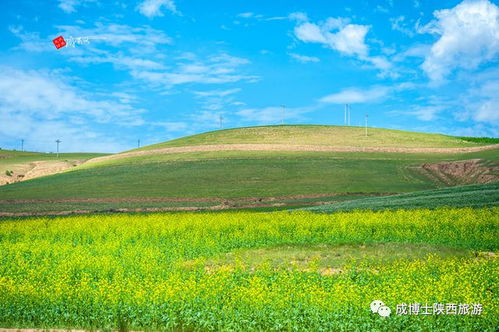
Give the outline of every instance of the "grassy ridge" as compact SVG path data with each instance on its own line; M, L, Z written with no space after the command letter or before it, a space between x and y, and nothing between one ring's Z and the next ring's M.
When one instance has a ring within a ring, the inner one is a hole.
M497 285L497 259L478 252L497 250L499 208L491 209L451 209L323 214L304 212L194 214L190 213L42 218L22 221L8 220L0 223L0 327L15 327L156 330L186 329L191 330L394 330L494 330L498 315L497 297L492 291ZM478 316L395 316L397 303L421 303L482 303L485 312ZM261 262L245 262L244 250L260 249L277 251L278 257L296 256L296 250L307 254L310 259L306 266L291 263L281 266L272 260ZM362 261L363 248L372 246L388 255L396 249L421 251L420 255L414 254L383 260L366 252L372 258ZM392 316L386 320L369 312L369 303L374 299L381 299L392 308ZM209 263L230 252L240 257L220 264ZM312 253L330 253L334 259L322 261ZM359 260L343 259L342 255L353 253ZM445 255L426 255L444 249Z
M360 209L378 210L391 209L399 209L432 208L445 206L460 207L470 207L499 206L499 182L481 185L471 185L424 191L392 196L368 198L334 204L307 208L306 210L321 212L329 212L348 211Z
M150 145L133 151L156 149L161 148L194 145L219 144L287 144L310 145L340 146L405 147L467 147L481 145L485 145L485 142L471 142L455 137L438 134L430 134L386 129L370 128L368 137L365 137L364 127L327 126L323 125L282 125L280 126L266 126L230 129L214 131L181 138L162 143Z

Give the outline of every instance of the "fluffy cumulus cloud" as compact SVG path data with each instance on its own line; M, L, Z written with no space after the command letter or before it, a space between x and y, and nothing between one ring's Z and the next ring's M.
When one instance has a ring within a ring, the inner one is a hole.
M451 9L438 10L434 12L435 19L418 31L422 33L431 33L439 36L438 40L432 45L429 53L421 67L432 81L443 81L454 69L461 68L471 70L488 61L496 60L499 53L499 7L487 0L469 0L461 3Z
M341 91L324 97L319 100L324 103L343 104L365 103L374 102L382 100L388 96L391 90L389 87L379 86L365 89L353 88L348 88Z
M294 34L297 39L306 43L317 43L346 55L351 56L355 56L359 59L370 63L377 68L385 71L391 68L391 64L383 56L369 56L369 48L366 42L366 36L371 26L355 24L351 24L347 18L328 18L325 22L315 23L309 22L307 16L302 13L290 14L290 18L295 20L297 24L294 29Z
M158 16L163 16L162 7L166 8L171 13L179 15L181 13L177 9L175 4L173 0L144 0L137 6L137 10L142 14L150 18Z
M335 19L330 18L328 21L321 25L308 22L305 22L296 26L294 30L295 35L300 41L311 43L320 43L346 54L350 55L355 54L362 56L367 56L368 47L365 43L365 37L369 29L368 26L352 24L344 24L343 22L339 24L331 24ZM333 33L334 32L328 31L333 28L338 28L339 30Z

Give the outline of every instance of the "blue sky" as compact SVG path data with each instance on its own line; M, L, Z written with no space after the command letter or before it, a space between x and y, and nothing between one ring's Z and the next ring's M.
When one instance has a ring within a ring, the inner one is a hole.
M351 125L361 125L368 112L370 125L377 127L470 136L499 136L499 10L497 2L486 0L464 1L389 0L371 1L293 1L109 0L3 0L0 5L0 147L7 149L19 148L23 138L26 150L55 151L55 139L62 139L61 151L116 152L136 147L138 138L143 145L220 128L220 116L224 128L282 123L282 105L285 105L285 124L344 124L344 103L351 103ZM66 38L89 37L88 43L56 49L51 40L60 35Z

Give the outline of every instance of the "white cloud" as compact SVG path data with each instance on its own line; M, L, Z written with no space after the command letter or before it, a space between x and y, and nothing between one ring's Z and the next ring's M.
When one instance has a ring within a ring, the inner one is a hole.
M499 80L487 80L478 87L469 89L464 100L466 111L462 116L461 120L465 121L470 118L477 122L489 123L497 125L499 122Z
M444 80L454 69L461 68L471 70L476 68L483 63L496 60L499 53L499 8L487 0L467 1L465 0L452 9L439 10L434 12L435 19L418 31L422 33L432 33L440 36L438 40L432 45L430 53L425 59L422 68L433 81L438 82Z
M345 89L337 93L326 96L319 100L324 103L343 104L366 103L379 101L387 97L391 90L390 88L381 86L366 89L350 88Z
M105 52L99 47L104 46L117 48L125 46L132 54L148 54L153 53L157 54L157 46L172 44L172 40L161 30L154 29L148 26L135 27L119 24L105 24L98 21L92 28L86 28L76 25L66 25L56 26L57 30L55 34L44 37L40 37L39 33L25 31L22 26L9 26L9 31L17 37L21 39L21 44L15 48L35 52L56 51L53 45L46 41L61 35L66 38L71 37L94 37L89 40L89 45L62 48L56 52L69 56L81 55L90 56L98 55L102 57ZM117 55L113 58L122 58ZM112 54L116 54L115 50Z
M162 86L168 89L176 85L196 83L203 84L220 84L237 82L242 81L253 82L259 79L257 76L243 74L238 72L240 67L249 63L246 59L236 57L224 54L207 57L204 61L198 60L195 56L185 60L186 62L181 62L177 63L174 70L170 71L131 70L132 77L143 80L157 86Z
M24 31L24 26L9 26L9 31L21 40L21 43L13 49L20 49L25 50L31 52L43 52L53 50L53 45L41 39L39 33L35 32L28 32Z
M61 34L64 36L94 36L99 38L90 40L91 47L101 44L113 47L129 46L135 49L141 53L156 51L156 46L161 45L171 44L172 40L162 30L154 29L148 26L136 27L120 24L116 24L112 23L108 24L97 22L93 28L85 28L75 25L61 25L55 27L60 31L57 35ZM66 52L72 48L61 48ZM86 49L90 48L87 45Z
M59 0L59 4L58 7L67 13L71 13L76 12L76 7L77 7L87 2L96 2L96 0Z
M247 18L262 19L263 17L264 16L260 14L256 14L252 12L245 12L237 15L237 17L243 18Z
M231 89L221 90L199 91L195 91L193 92L198 100L200 100L201 105L204 110L217 111L226 109L229 105L233 105L235 99L234 95L242 90L239 88L233 88Z
M306 13L302 12L294 12L288 15L289 19L294 21L301 22L306 22L308 21L308 17Z
M365 40L370 27L366 25L351 24L347 18L329 18L324 22L317 24L305 21L306 16L300 16L301 20L298 20L298 24L294 29L294 34L297 39L306 43L318 43L324 46L337 51L344 55L355 56L359 59L367 62L371 64L375 67L384 71L388 71L391 67L391 63L382 56L373 57L369 56L369 48Z
M441 106L416 106L418 107L413 107L413 111L405 112L405 114L410 114L416 116L416 118L422 121L431 121L435 120L438 113L442 111L445 108Z
M271 106L273 107L257 108L248 108L240 110L235 113L242 121L247 123L268 124L280 124L282 120L283 116L283 108L280 106ZM311 108L290 108L286 107L284 110L284 121L294 120L301 119L303 114L311 111Z
M300 40L305 42L320 43L326 44L327 42L326 38L323 34L320 27L312 23L306 22L295 27L294 31L296 37Z
M294 59L298 61L303 63L314 62L319 62L320 60L318 57L308 56L298 54L294 53L289 53L290 56Z
M119 126L123 128L140 125L144 123L141 115L147 111L143 109L133 107L130 103L134 97L129 95L105 95L100 99L98 94L85 91L69 83L74 82L74 78L63 77L59 73L41 70L24 71L5 67L1 67L0 72L0 115L2 122L0 129L0 139L4 141L25 138L34 149L47 150L47 142L58 137L65 141L65 147L74 151L117 151L125 146L105 137L108 129L103 133L95 132L90 126L95 127L95 124L106 124L106 126Z
M180 15L180 13L177 9L175 4L173 0L145 0L137 6L137 10L142 14L150 18L157 16L163 16L162 7L164 7L173 14Z
M326 23L319 25L308 22L303 23L295 27L295 35L300 41L311 43L320 43L325 45L332 49L340 51L342 53L350 55L355 54L362 56L366 56L368 48L365 42L365 37L369 29L368 26L352 24L345 24L342 21L339 25L337 20L330 18ZM333 33L329 31L331 28L339 29L337 32Z
M407 27L406 22L405 16L400 16L396 17L390 18L390 21L392 30L398 31L403 33L410 37L413 37L415 33L414 31Z
M234 89L220 90L200 91L196 91L192 92L197 96L202 97L224 97L238 92L242 90L239 88L232 88Z
M166 131L171 132L181 132L186 130L189 129L189 125L185 122L173 121L161 121L159 122L154 122L150 123L151 125L164 128Z

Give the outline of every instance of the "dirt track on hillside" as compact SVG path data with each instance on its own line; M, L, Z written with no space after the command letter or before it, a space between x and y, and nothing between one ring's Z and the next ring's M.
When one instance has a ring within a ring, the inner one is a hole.
M221 144L219 145L206 145L192 146L176 147L130 152L90 159L85 163L92 163L125 158L161 154L200 152L229 151L283 151L298 152L302 151L319 152L374 152L397 153L463 153L474 152L499 148L499 144L483 146L462 148L415 148L393 147L353 147L305 145L269 144Z
M76 166L81 164L85 161L81 160L72 160L70 161L37 161L17 164L10 167L14 169L12 175L8 177L5 173L0 174L0 185L4 185L9 183L13 183L48 175L54 174Z

